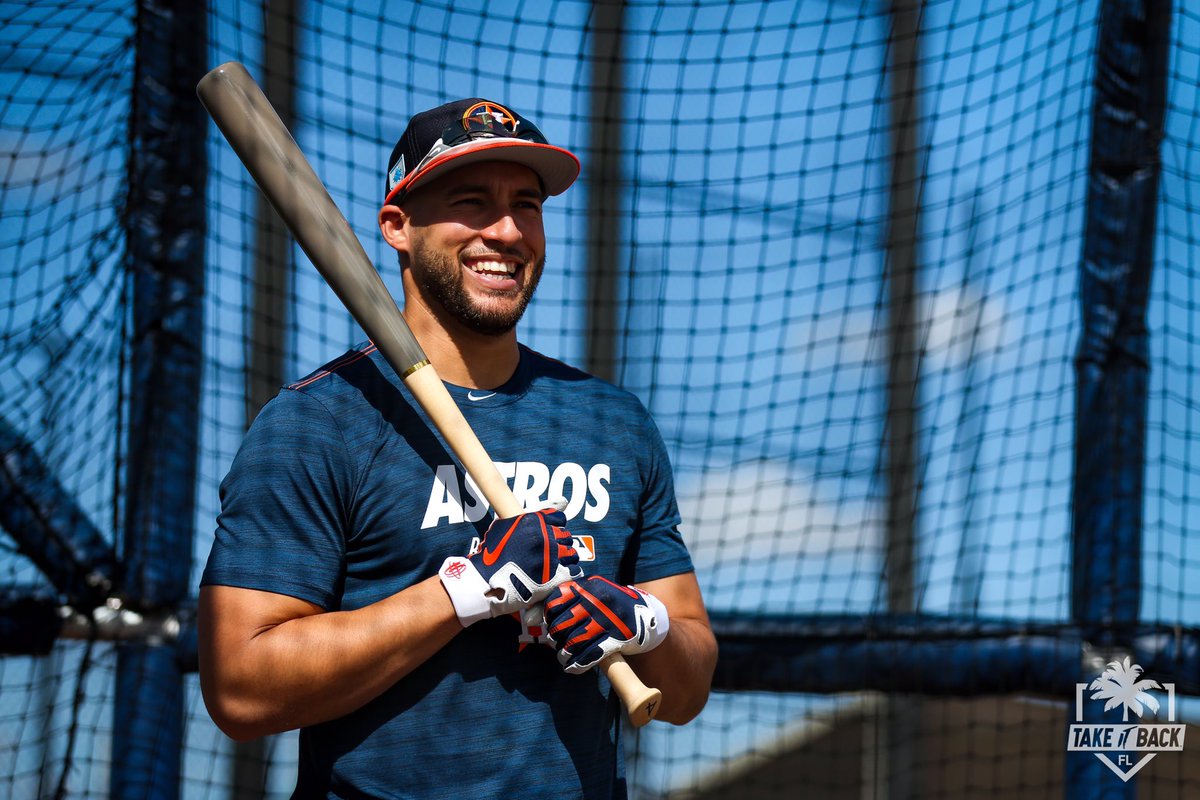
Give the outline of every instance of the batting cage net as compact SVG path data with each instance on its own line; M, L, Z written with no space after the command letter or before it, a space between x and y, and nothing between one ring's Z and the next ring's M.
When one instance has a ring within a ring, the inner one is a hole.
M1188 797L1200 794L1200 702L1200 543L1188 522L1200 508L1200 314L1200 14L1193 3L948 0L421 2L184 2L0 2L0 795L8 797L288 797L297 780L295 734L235 746L208 719L196 679L194 602L219 505L217 490L250 420L274 392L365 338L280 225L195 98L194 84L213 65L240 60L263 86L397 297L400 268L376 228L387 156L410 115L454 98L480 96L510 105L585 164L577 186L546 204L547 271L519 334L534 349L585 368L635 393L651 411L669 447L688 545L721 647L714 694L694 723L623 732L633 797ZM1103 748L1080 724L1173 725L1180 747Z

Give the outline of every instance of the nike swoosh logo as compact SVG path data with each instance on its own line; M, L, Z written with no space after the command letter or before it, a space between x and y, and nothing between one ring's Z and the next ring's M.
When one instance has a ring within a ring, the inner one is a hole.
M519 518L510 527L495 549L491 550L485 546L482 552L482 557L483 563L487 566L492 566L499 557L509 539L519 523Z
M492 550L485 546L482 552L482 558L484 565L490 567L498 560L507 542L520 523L524 515L515 520L498 544L496 548ZM538 517L542 527L543 539L546 539L545 521Z
M473 391L469 391L467 396L469 400L477 402L480 401L485 400L496 395L496 392L492 392L484 395L476 396Z

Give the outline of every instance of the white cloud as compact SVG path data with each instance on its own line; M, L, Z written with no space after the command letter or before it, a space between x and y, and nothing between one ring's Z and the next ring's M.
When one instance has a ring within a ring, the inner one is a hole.
M696 561L706 566L739 562L822 557L836 551L874 547L880 538L877 524L872 521L868 506L863 501L823 495L820 484L810 473L777 460L759 460L735 465L714 465L693 479L681 478L677 486L686 539Z

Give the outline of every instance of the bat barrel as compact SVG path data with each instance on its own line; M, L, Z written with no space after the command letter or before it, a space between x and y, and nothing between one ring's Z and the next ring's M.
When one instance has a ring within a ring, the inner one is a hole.
M401 374L427 363L426 356L402 317L381 278L346 220L264 94L242 64L232 61L212 69L199 81L196 92L208 112L305 253L373 341Z

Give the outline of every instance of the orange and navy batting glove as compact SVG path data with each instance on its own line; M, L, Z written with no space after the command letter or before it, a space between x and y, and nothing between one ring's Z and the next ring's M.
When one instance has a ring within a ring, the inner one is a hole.
M583 575L570 533L562 527L566 521L562 511L547 509L493 521L482 542L467 555L447 558L438 573L464 628L480 620L520 611L544 599L549 592L561 583Z
M551 592L545 601L545 616L548 629L558 651L558 659L568 673L580 675L614 653L629 655L648 652L660 644L668 633L669 621L666 607L654 596L630 586L620 586L600 576L593 576L586 579L566 582Z

